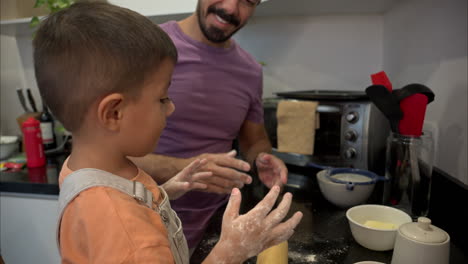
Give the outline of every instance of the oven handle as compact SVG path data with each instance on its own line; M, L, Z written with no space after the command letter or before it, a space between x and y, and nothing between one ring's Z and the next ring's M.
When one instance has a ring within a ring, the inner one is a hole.
M340 108L336 106L324 105L319 105L316 111L319 113L340 113L341 111L341 109Z

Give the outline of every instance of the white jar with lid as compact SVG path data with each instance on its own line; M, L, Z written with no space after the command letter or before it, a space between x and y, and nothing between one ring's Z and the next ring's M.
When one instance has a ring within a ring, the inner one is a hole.
M417 222L408 223L401 226L398 230L391 264L449 264L450 244L450 237L447 232L435 226L431 225L431 219L424 217L419 217Z

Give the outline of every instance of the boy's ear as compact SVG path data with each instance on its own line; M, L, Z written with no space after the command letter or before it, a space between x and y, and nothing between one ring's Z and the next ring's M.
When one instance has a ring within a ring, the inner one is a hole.
M119 131L120 129L121 121L123 116L124 98L122 94L117 93L113 93L104 97L99 103L97 111L98 116L98 120L102 126L112 131Z

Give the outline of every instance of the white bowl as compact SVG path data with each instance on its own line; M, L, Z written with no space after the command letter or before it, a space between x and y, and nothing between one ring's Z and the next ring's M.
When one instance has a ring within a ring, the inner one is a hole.
M10 156L17 150L18 144L17 145L18 137L16 136L0 136L0 160L2 160L7 158Z
M343 208L348 208L360 204L365 203L371 194L375 187L375 183L368 184L364 185L354 185L352 190L348 189L346 184L333 182L326 175L328 170L323 170L317 173L317 178L319 186L320 191L328 201L337 206ZM340 180L359 182L368 181L370 178L356 174L347 173L349 174L339 174L332 176L334 177L338 176Z
M411 217L406 213L398 209L387 206L366 204L368 205L361 205L353 207L347 210L346 214L352 234L357 243L366 248L377 251L384 251L393 249L398 228L403 224L412 222ZM379 229L365 226L366 221L376 221L393 224L395 227L391 229Z

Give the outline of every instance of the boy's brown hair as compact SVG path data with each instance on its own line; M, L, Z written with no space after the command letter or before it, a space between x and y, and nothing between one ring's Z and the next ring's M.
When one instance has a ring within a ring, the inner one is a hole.
M118 7L105 3L84 3L77 3L66 9L53 14L41 23L33 42L35 75L40 92L43 99L57 119L61 121L66 129L73 132L79 129L89 108L96 100L114 92L127 94L134 99L138 97L145 80L153 74L162 61L168 58L177 61L177 50L168 35L146 17L127 9Z

